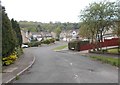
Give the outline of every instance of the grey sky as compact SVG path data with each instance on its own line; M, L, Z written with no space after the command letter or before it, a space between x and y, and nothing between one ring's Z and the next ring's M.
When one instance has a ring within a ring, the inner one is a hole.
M96 1L102 1L100 0L2 0L2 4L4 7L5 5L6 11L8 14L9 18L13 18L19 21L20 20L35 21L44 22L48 22L52 21L53 22L57 21L64 22L79 22L79 17L78 17L80 13L81 10L85 8L85 7L89 5L89 3ZM108 0L111 1L116 1L114 0Z

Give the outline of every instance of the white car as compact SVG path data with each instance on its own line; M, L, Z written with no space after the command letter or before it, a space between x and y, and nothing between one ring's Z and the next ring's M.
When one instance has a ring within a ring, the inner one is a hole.
M28 48L28 45L26 45L22 44L22 48Z

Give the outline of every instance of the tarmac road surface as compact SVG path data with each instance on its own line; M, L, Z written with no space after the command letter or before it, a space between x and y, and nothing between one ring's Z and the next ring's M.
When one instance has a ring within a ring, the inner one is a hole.
M60 46L66 44L66 43L57 42L56 44L52 45L38 47L28 48L26 50L31 53L36 57L36 60L33 66L26 72L22 75L21 75L19 80L14 81L14 83L118 83L118 69L115 67L107 64L103 64L97 61L94 61L90 59L87 57L81 56L79 53L70 51L62 51L56 52L52 50L54 48L58 46Z

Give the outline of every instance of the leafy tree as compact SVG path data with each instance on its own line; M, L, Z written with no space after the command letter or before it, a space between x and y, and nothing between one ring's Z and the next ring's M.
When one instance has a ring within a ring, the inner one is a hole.
M113 27L114 25L114 20L115 22L117 15L116 17L117 13L117 10L116 12L117 6L116 7L115 2L102 2L96 3L96 2L91 4L87 7L85 8L87 9L82 10L82 15L81 13L80 18L84 24L80 29L82 28L83 30L83 28L87 30L89 33L91 40L92 38L92 43L94 39L96 42L95 42L98 50L99 46L101 49L101 46L96 43L102 41L103 41L103 35L105 32L106 31ZM85 33L81 33L79 34L83 34ZM86 36L88 36L87 34Z
M38 33L39 32L44 30L42 28L41 25L38 25L36 29Z
M9 18L8 17L6 12L5 11L5 7L2 7L2 56L5 57L11 54L14 50L16 46L17 42L15 31L12 29L12 25Z
M58 27L55 29L56 37L59 39L61 31L62 31L60 27Z
M19 25L17 21L13 19L11 19L12 27L16 33L17 41L17 46L20 46L21 48L22 42L22 37Z
M117 1L116 4L117 8L116 10L117 14L116 12L117 17L116 15L115 26L113 31L120 39L120 1Z
M79 23L68 23L70 22L64 23L58 22L52 23L54 22L44 23L39 22L25 21L19 21L20 26L22 30L27 30L25 31L30 30L31 32L38 31L39 31L38 26L39 26L39 24L42 29L43 30L47 30L48 32L52 32L53 31L58 27L59 27L64 30L78 29L79 29L80 25ZM37 28L37 29L36 30L36 28Z
M80 15L80 19L84 22L85 25L88 25L86 26L90 28L87 29L91 30L91 34L94 30L95 31L97 32L93 32L97 34L92 35L94 36L98 36L96 35L100 34L100 39L102 42L103 35L104 31L109 30L110 27L113 26L113 22L115 18L116 14L116 10L115 12L116 7L114 2L102 2L96 3L97 2L90 4L89 7L87 7L84 11L83 9L83 13L84 14Z
M2 10L1 1L0 4L0 56L2 56Z

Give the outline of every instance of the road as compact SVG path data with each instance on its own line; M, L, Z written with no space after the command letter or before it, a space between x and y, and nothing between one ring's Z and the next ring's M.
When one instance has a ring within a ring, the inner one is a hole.
M58 46L64 45L64 43L57 42L55 45L43 46L39 47L35 47L26 49L29 54L29 52L32 53L36 58L36 60L33 66L27 71L22 75L21 75L19 80L14 81L14 83L117 83L118 81L118 69L115 67L107 64L103 64L97 61L94 61L90 59L87 57L81 56L80 53L76 52L66 51L62 51L56 52L52 50L54 48Z

